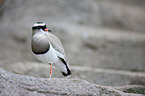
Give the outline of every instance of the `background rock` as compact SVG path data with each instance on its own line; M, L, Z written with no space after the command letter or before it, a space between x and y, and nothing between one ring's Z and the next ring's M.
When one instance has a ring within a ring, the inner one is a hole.
M74 95L81 96L87 96L89 95L94 96L111 95L120 96L118 95L125 96L142 96L145 92L142 90L145 90L145 86L127 86L119 88L114 88L98 85L89 83L83 80L75 79L58 79L54 78L52 79L36 78L23 75L19 75L13 74L2 69L0 69L0 91L1 89L0 95L3 96L13 95L14 96L34 96L58 96ZM135 88L136 90L127 91L127 90L132 89L134 89ZM138 88L141 91L137 91ZM119 90L123 90L124 91L119 91Z
M78 78L89 81L89 82L106 86L114 86L131 85L145 85L145 74L142 72L134 72L119 70L103 69L99 68L95 68L79 66L70 66L71 70L72 70L72 74L70 78ZM32 76L39 77L49 78L49 65L43 64L44 63L30 62L16 62L18 63L8 64L2 67L14 73L22 74ZM63 78L63 75L55 68L53 68L53 73L52 77L54 78L59 77L59 78Z
M0 67L4 68L12 72L22 74L34 76L39 77L43 77L48 78L49 67L45 64L40 64L36 59L31 52L30 48L31 36L31 27L35 22L40 21L46 22L48 26L57 37L63 42L64 48L66 52L67 58L71 66L73 73L72 78L79 78L84 79L92 83L95 83L107 86L132 85L145 85L145 58L145 20L145 1L143 0L138 1L138 0L84 0L83 2L80 0L40 0L31 0L27 1L21 0L6 0L0 7ZM62 76L58 71L54 69L53 76L61 78Z

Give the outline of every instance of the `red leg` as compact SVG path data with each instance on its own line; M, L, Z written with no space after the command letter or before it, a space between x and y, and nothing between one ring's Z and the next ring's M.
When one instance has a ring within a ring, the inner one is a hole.
M50 77L48 78L51 78L52 74L52 63L50 66Z

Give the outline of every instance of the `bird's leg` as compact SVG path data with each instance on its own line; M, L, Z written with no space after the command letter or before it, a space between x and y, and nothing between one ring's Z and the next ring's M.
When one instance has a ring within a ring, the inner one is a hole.
M50 77L49 77L51 80L52 72L52 63L50 66Z

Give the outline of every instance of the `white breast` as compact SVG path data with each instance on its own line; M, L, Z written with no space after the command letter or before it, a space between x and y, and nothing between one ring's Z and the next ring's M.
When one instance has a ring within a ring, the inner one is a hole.
M56 54L55 49L54 50L51 44L50 43L50 48L48 52L44 54L40 54L38 55L34 54L38 60L42 61L43 62L48 64L49 63L56 63L58 60L58 58Z

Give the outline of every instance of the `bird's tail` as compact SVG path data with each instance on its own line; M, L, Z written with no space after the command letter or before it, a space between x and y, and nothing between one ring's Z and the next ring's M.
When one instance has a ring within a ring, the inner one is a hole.
M62 76L67 76L71 75L71 71L66 65L67 71L67 73L63 72L60 72L64 75Z
M60 70L63 75L63 76L67 76L71 75L71 71L65 59L64 59L60 57L58 57L63 64L64 64L64 68L63 69L65 70L61 71L63 70Z

